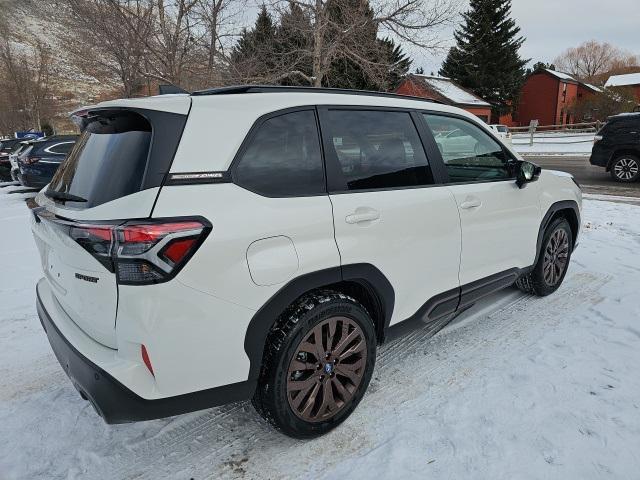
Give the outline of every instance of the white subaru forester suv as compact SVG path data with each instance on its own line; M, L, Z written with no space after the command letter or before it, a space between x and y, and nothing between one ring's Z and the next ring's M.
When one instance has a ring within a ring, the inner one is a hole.
M438 321L442 325L486 295L514 284L535 295L549 295L561 285L580 230L581 190L569 174L547 171L521 159L474 116L460 109L410 97L328 89L245 86L97 104L82 118L82 136L49 185L36 196L31 224L45 275L37 284L37 311L56 356L78 391L108 423L154 419L251 398L258 411L282 432L299 438L323 434L345 420L363 398L374 368L377 347L402 327ZM447 141L451 131L460 131L472 141Z

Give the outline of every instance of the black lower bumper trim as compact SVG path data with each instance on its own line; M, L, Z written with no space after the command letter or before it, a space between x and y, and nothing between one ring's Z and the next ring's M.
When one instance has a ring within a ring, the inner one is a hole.
M38 293L37 298L37 309L40 320L53 350L62 367L82 396L90 401L96 410L108 424L156 419L208 408L251 398L256 388L256 381L245 381L201 391L167 398L152 400L144 399L133 392L77 351L61 333L52 321L44 307Z

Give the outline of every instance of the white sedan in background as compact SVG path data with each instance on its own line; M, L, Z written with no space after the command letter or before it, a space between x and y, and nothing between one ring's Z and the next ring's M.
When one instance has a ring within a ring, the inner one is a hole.
M494 133L504 141L511 143L512 139L512 135L508 127L504 125L496 124L492 124L488 126Z

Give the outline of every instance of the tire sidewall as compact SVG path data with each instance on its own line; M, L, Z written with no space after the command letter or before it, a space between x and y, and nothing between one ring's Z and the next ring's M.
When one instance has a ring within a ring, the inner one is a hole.
M296 325L289 333L283 347L276 357L272 369L270 377L272 383L273 407L272 413L276 422L281 430L288 435L300 438L307 438L320 435L334 428L345 420L357 406L366 391L374 369L376 352L376 338L375 331L371 318L364 308L348 297L333 294L330 300L317 303L313 308L300 316ZM330 419L315 423L303 421L292 411L287 398L287 377L289 364L303 338L318 324L331 316L345 316L356 322L362 330L367 344L367 359L363 377L350 403Z
M639 167L640 167L640 159L636 156L632 155L622 155L615 158L612 162L610 168L610 173L613 179L616 181L624 183L631 183L640 180L640 168L638 172L635 176L630 179L622 179L618 177L615 173L615 166L620 160L627 159L634 160Z
M556 291L563 282L569 266L572 254L573 238L573 234L568 221L564 218L558 218L551 223L545 232L542 243L538 261L534 270L534 275L537 287L541 295L547 295ZM557 284L550 286L544 281L544 254L550 238L557 229L562 228L567 233L569 242L569 248L566 265Z

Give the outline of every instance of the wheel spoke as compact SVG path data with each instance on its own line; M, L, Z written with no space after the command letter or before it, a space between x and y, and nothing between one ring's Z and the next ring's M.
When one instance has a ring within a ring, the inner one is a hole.
M319 385L317 381L312 384L311 384L306 388L302 390L301 389L295 398L290 400L291 404L294 409L298 409L303 400L307 398L310 391L311 390L317 385Z
M323 389L323 394L322 403L319 411L321 415L337 410L337 406L334 397L332 384L331 379L324 382Z
M340 356L345 348L359 336L360 334L359 330L355 329L341 340L339 344L336 347L333 352L335 356Z
M331 350L333 348L335 336L337 328L337 319L335 318L331 318L328 325L329 333L329 335L327 341L327 351Z
M347 358L354 354L362 352L366 347L366 344L363 338L360 338L355 344L346 350L341 354L339 356L340 360L346 359Z
M362 360L353 364L339 364L336 368L336 373L346 377L355 385L359 384L360 375L355 371L362 366L360 363Z
M313 329L316 348L317 359L320 360L324 359L325 353L327 350L324 344L322 324L319 324Z
M318 393L320 389L321 383L316 383L311 393L305 403L300 413L301 415L306 416L310 416L312 410L315 405Z
M316 369L316 365L315 363L305 362L294 358L291 362L289 370L289 372L299 371L314 370Z
M304 380L299 381L293 380L288 381L288 389L293 392L307 389L317 383L317 376L315 374Z
M343 403L347 401L351 396L351 394L337 377L334 377L331 381L336 388L337 392L341 398L341 399Z

